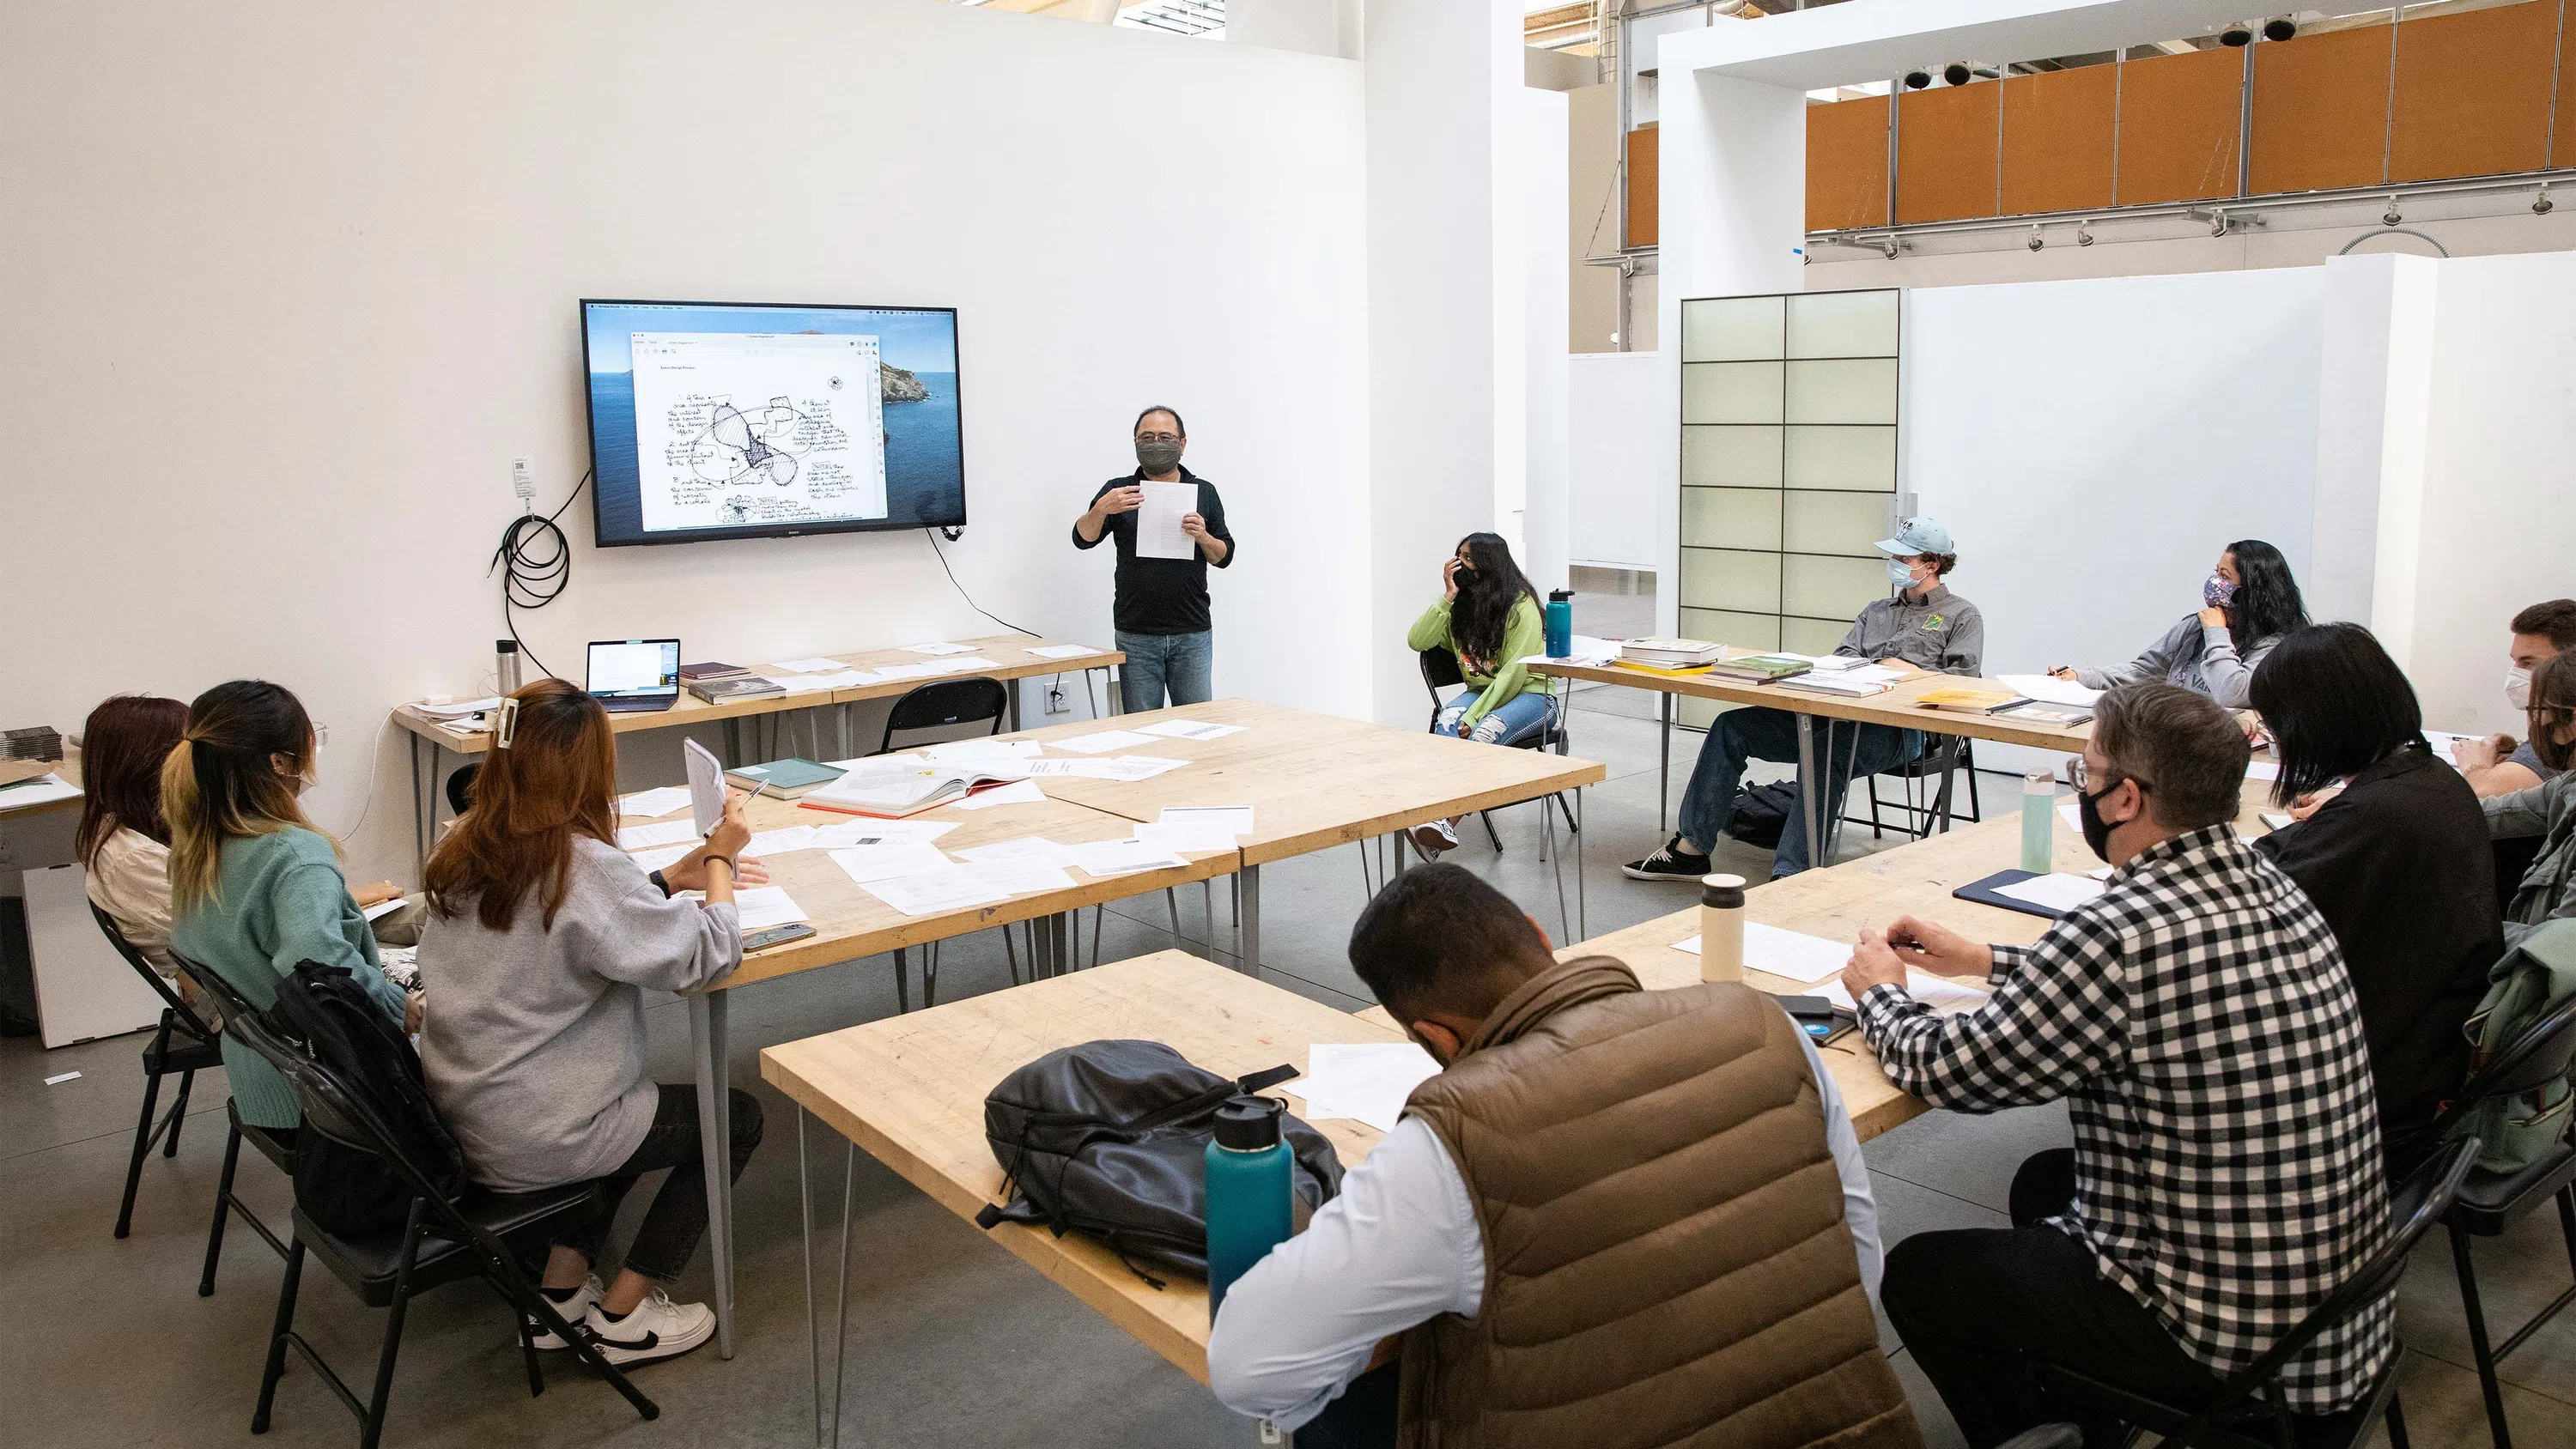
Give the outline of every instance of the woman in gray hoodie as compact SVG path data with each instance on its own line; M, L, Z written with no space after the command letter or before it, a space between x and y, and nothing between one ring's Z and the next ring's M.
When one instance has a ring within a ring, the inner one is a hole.
M2248 539L2229 544L2203 586L2203 608L2184 617L2136 659L2125 665L2054 668L2051 674L2095 690L2138 681L2161 681L2189 689L2232 711L2249 708L2252 674L2283 634L2309 623L2301 594L2284 556L2268 542Z

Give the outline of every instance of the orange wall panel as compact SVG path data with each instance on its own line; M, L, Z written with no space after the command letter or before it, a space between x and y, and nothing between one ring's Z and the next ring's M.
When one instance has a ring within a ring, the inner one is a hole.
M2576 31L2562 24L2557 53L2559 58L2557 72L2560 78L2554 103L2550 166L2554 168L2569 165L2569 158L2576 158Z
M2547 162L2553 69L2559 38L2560 0L2527 0L2493 9L2402 22L2398 28L2389 181L2440 179L2542 169Z
M2118 72L2112 64L2002 79L2001 83L2001 210L2007 215L2107 207L2112 202Z
M1627 212L1625 220L1625 245L1631 247L1656 245L1659 233L1659 134L1652 122L1629 132L1627 140Z
M2122 205L2144 205L2232 196L2236 193L2244 60L2236 50L2215 49L2129 61L2119 67L2119 141L2115 200Z
M2390 27L2374 26L2255 45L2249 178L2251 191L2258 194L2374 185L2386 180L2391 42Z
M1887 225L1888 103L1881 98L1808 105L1806 115L1806 226L1811 231Z
M1896 220L1901 224L1998 215L1997 182L1999 83L1978 81L1969 85L1904 93L1899 103Z

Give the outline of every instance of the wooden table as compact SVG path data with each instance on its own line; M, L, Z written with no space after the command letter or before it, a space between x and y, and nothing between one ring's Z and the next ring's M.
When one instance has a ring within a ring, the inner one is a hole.
M616 733L715 725L723 727L726 764L742 763L738 729L744 719L835 707L842 756L852 754L847 706L865 701L898 697L937 678L880 681L825 691L773 695L711 704L683 690L677 703L667 711L611 712L611 730ZM424 861L438 825L445 756L478 757L490 747L488 731L458 732L407 703L392 710L391 721L405 732L410 749L417 861ZM1106 670L1124 662L1124 655L1111 649L1058 660L1029 653L1031 648L1069 643L1032 635L1009 633L952 641L995 660L996 667L942 678L980 677L1007 681L1056 673ZM895 664L922 664L940 657L891 647L825 656L846 668L876 669ZM752 666L754 672L785 672L770 664ZM1014 725L1018 694L1011 692Z
M1800 792L1812 864L1825 864L1828 850L1814 721L1820 719L1873 724L2078 754L2090 736L2090 725L2062 727L1935 709L1919 704L1920 696L1935 689L1957 687L2013 692L1999 681L1926 673L1906 678L1882 694L1848 697L1710 675L1669 675L1612 665L1542 662L1528 665L1535 674L1645 689L1660 696L1658 830L1665 828L1675 699L1684 695L1731 704L1766 706L1794 713L1798 723ZM1949 783L1945 778L1938 809L1947 828ZM1760 652L1729 648L1728 658Z
M769 1048L761 1053L762 1078L797 1102L800 1174L804 1165L804 1112L812 1113L958 1216L971 1220L985 1205L1005 1202L1001 1168L983 1134L983 1099L1005 1076L1048 1051L1102 1038L1159 1039L1209 1071L1238 1077L1286 1062L1304 1070L1311 1045L1402 1041L1402 1034L1181 952L1165 951ZM1079 1236L1056 1237L1043 1227L1003 1224L989 1236L1205 1385L1209 1319L1205 1284L1177 1278L1154 1290L1100 1244ZM1381 1134L1356 1120L1328 1119L1312 1123L1331 1140L1346 1167L1362 1160ZM846 1313L848 1199L844 1196L842 1310ZM1302 1115L1305 1105L1293 1082L1274 1090ZM830 1416L838 1420L839 1376L836 1368ZM822 1412L819 1363L815 1373L818 1415Z

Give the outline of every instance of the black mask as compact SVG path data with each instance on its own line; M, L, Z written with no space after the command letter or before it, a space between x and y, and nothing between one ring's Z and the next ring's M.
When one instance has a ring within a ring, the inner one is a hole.
M2109 837L2113 826L2102 818L2099 812L2098 801L2117 787L2115 783L2094 794L2077 793L2078 814L2081 831L2088 847L2102 860L2109 862Z
M1183 447L1178 441L1168 442L1138 440L1135 445L1136 456L1141 467L1148 473L1161 473L1171 470L1179 461Z

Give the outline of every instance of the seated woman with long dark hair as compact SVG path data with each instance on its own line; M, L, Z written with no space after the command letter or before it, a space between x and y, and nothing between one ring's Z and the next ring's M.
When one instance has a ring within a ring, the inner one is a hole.
M2460 772L2434 754L2421 733L2421 707L2407 678L2368 630L2355 623L2302 627L2283 636L2253 680L2251 701L2272 731L2281 766L2273 797L2283 804L2318 795L2333 781L2343 785L2297 821L2253 843L2307 893L2335 934L2357 998L2369 1048L2385 1150L2394 1175L2404 1175L2432 1144L2424 1137L2442 1102L2464 1083L2470 1062L2462 1024L2487 988L2487 972L2502 953L2486 820L2473 790Z
M160 773L187 727L188 705L173 699L126 693L102 701L87 717L81 738L83 809L75 837L75 854L84 867L88 899L113 920L125 941L194 1004L196 992L170 955L171 896L168 859L170 835L161 807Z
M2229 544L2202 588L2202 608L2178 621L2165 635L2129 664L2093 667L2058 667L2050 672L2094 690L2131 682L2162 681L2193 690L2232 710L2249 707L2254 671L2284 634L2309 623L2300 591L2284 556L2266 541L2248 539Z
M674 1304L666 1290L694 1253L707 1224L696 1087L655 1083L646 1068L643 990L696 990L724 978L741 960L734 882L766 880L754 862L736 866L750 833L734 800L703 846L651 877L616 845L615 744L603 706L573 685L551 678L524 687L506 701L467 810L429 858L424 877L430 906L418 957L424 986L436 1003L420 1039L426 1084L476 1183L508 1193L603 1178L608 1200L592 1224L555 1243L541 1286L570 1320L583 1319L610 1361L628 1365L688 1352L712 1334L715 1315L702 1304ZM591 1275L619 1201L642 1173L669 1168L612 1284ZM761 1137L761 1109L749 1093L730 1090L732 1172L737 1178ZM545 1332L538 1348L569 1347ZM674 894L702 889L703 902Z
M1537 592L1514 561L1507 542L1497 534L1481 532L1466 536L1442 566L1443 594L1409 628L1406 645L1417 653L1443 647L1453 654L1469 687L1437 713L1431 731L1497 745L1512 745L1546 728L1556 715L1551 681L1528 670L1521 659L1545 652L1543 619ZM1415 826L1410 836L1427 855L1436 855L1458 844L1452 819Z

